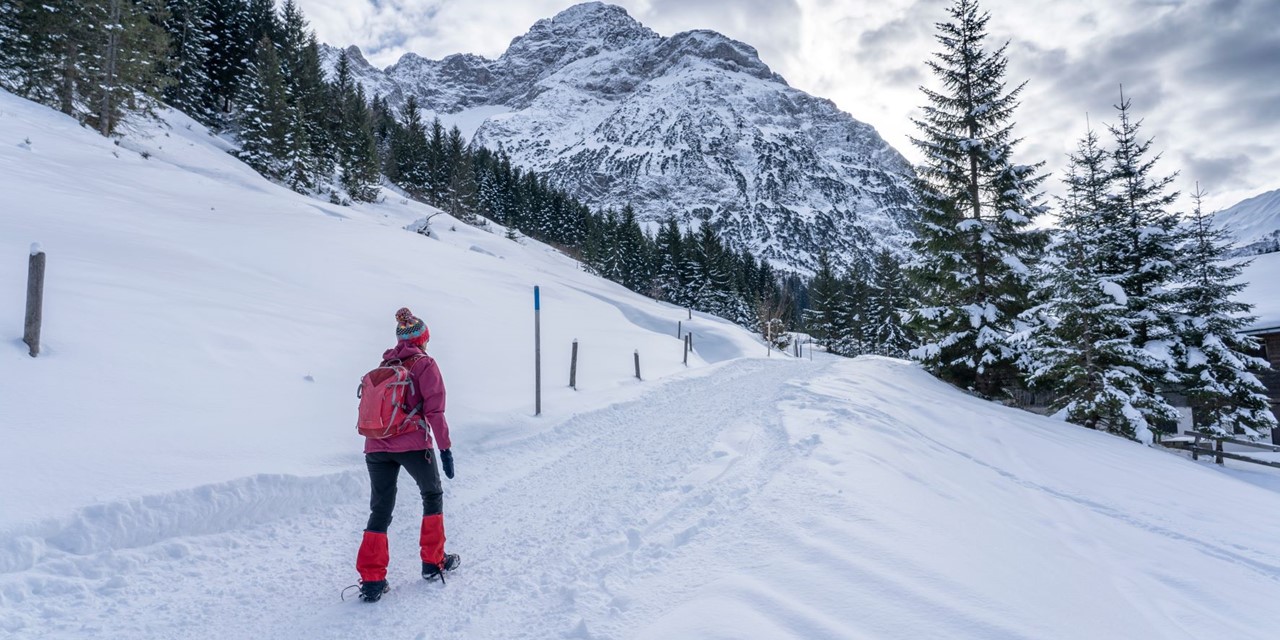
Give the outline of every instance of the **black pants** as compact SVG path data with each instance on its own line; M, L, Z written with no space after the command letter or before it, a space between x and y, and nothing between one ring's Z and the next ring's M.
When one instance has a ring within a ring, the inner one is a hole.
M371 482L370 516L365 530L372 532L385 533L391 523L397 490L397 481L400 469L404 467L417 483L422 499L424 516L442 513L442 487L438 469L434 457L434 449L403 452L375 452L366 454L366 460Z

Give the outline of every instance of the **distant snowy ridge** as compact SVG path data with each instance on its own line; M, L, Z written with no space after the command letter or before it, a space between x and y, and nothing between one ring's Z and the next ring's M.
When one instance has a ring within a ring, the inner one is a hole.
M473 135L473 142L508 152L517 165L538 171L593 206L616 208L634 204L642 220L657 221L673 214L685 222L708 221L733 242L784 268L810 269L819 250L831 250L838 264L846 264L882 247L901 251L911 239L911 165L868 125L839 110L833 103L792 88L758 58L755 48L712 31L697 30L662 38L617 7L595 2L575 6L537 23L496 60L461 54L432 61L410 53L382 72L370 65L355 47L350 48L354 74L370 94L382 93L394 108L414 94L424 107ZM331 68L340 50L325 46L324 61Z
M1216 214L1213 224L1230 232L1235 242L1235 248L1228 254L1233 257L1256 255L1280 251L1280 188L1245 200Z

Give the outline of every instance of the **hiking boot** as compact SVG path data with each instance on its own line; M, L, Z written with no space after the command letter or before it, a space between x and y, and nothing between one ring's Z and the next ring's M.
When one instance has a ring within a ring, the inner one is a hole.
M439 579L443 579L443 572L454 570L460 563L460 557L455 554L445 554L443 562L439 565L423 562L422 567L422 575L425 580L432 581Z
M383 594L389 590L389 586L387 580L381 580L377 581L361 582L359 586L360 588L359 599L365 602L375 602L379 600Z

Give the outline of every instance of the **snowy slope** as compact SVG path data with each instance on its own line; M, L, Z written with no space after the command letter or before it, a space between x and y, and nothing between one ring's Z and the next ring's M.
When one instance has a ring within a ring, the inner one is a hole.
M326 205L266 183L219 150L217 142L177 115L169 131L147 127L116 146L52 112L0 93L0 256L0 300L22 300L28 243L39 240L49 255L44 355L32 360L20 343L21 303L0 304L0 326L9 327L0 366L0 638L1111 638L1270 638L1280 623L1280 485L1276 476L1217 467L965 396L901 360L768 357L752 336L712 318L694 317L699 355L685 371L673 326L681 313L579 272L569 259L436 217L437 240L401 230L428 210L396 200L353 209ZM459 476L444 485L450 548L464 563L444 587L417 579L416 513L405 487L391 530L391 591L377 606L339 600L338 591L355 581L354 549L367 512L367 482L352 422L354 382L389 341L392 312L404 303L426 318L448 386ZM563 388L563 375L546 375L546 416L531 418L530 285L544 286L543 334L548 372L564 372L571 338L581 339L580 392ZM631 379L631 352L644 353L646 382Z
M1275 252L1280 252L1280 188L1245 200L1214 215L1214 225L1229 231L1236 242L1233 255L1244 256Z
M0 425L6 430L0 468L19 469L30 459L42 459L40 484L0 483L0 528L60 515L85 504L127 498L159 488L190 487L260 473L321 473L359 462L359 442L353 426L355 385L394 341L394 311L407 305L428 322L434 336L432 347L450 388L450 410L463 425L458 434L463 446L534 429L533 400L532 287L542 285L546 413L550 419L636 393L631 353L641 351L644 376L655 379L683 369L677 323L686 313L581 272L574 262L532 241L520 246L502 237L439 217L432 221L440 240L406 232L402 227L432 211L392 195L384 205L346 208L299 196L265 181L229 155L197 125L174 113L171 131L148 127L117 146L44 109L4 93L0 100L0 172L5 199L0 238L0 323L10 332L0 378ZM39 241L49 256L42 355L33 361L21 343L28 246ZM713 318L695 317L696 364L766 351L743 330ZM581 340L580 394L566 389L571 341Z
M463 54L432 61L410 53L386 70L375 69L352 47L353 73L370 94L384 94L395 107L412 94L447 123L456 122L480 144L506 150L518 165L536 169L593 206L619 208L632 203L643 220L658 221L672 214L695 225L707 220L737 244L786 268L809 269L820 249L830 250L840 266L880 248L904 249L912 222L909 164L868 125L839 110L833 103L792 88L764 64L753 47L712 31L698 30L662 37L633 19L620 7L590 1L536 23L496 60ZM327 47L323 56L332 66L339 50Z

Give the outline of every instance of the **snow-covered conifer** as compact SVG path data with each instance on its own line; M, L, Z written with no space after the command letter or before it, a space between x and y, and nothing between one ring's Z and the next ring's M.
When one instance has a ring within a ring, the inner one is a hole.
M1032 386L1051 393L1057 414L1070 422L1150 442L1155 424L1176 419L1176 412L1156 391L1156 379L1161 369L1161 360L1135 342L1141 316L1135 313L1124 287L1125 265L1116 252L1126 230L1116 223L1118 178L1109 165L1110 154L1098 146L1098 138L1090 129L1070 158L1066 197L1060 200L1060 231L1039 269L1042 303L1024 315L1032 327L1025 337L1022 365Z
M1223 257L1230 244L1228 231L1212 225L1212 214L1204 213L1201 204L1203 193L1198 189L1193 195L1194 209L1188 224L1189 239L1182 252L1184 286L1177 292L1181 301L1180 334L1186 349L1178 365L1185 393L1192 402L1197 429L1207 433L1231 435L1244 434L1253 437L1267 433L1277 426L1265 388L1254 373L1270 368L1268 362L1251 354L1257 350L1255 340L1239 333L1254 319L1248 316L1252 306L1236 299L1247 284L1240 281L1240 274L1248 262L1225 262Z
M211 102L207 93L213 88L208 73L208 59L210 52L209 0L166 0L168 17L164 22L164 27L169 37L169 54L163 69L171 81L164 91L164 98L167 103L202 122L210 123L209 110Z
M817 259L817 266L809 287L809 302L805 316L806 331L821 345L830 349L839 339L840 311L843 304L844 292L829 255L826 251L821 251Z
M942 48L928 64L940 83L940 91L924 89L928 103L915 123L921 134L912 140L925 156L917 184L921 218L914 250L919 257L910 271L920 286L924 304L912 314L923 344L911 354L943 378L991 397L1014 375L1015 352L1008 340L1014 329L1014 318L1027 307L1032 263L1044 245L1044 234L1031 226L1043 209L1037 189L1043 178L1038 172L1043 163L1028 165L1014 164L1013 153L1019 141L1013 134L1013 114L1025 83L1010 90L1005 87L1007 44L992 50L984 45L989 14L980 12L976 0L956 0L949 10L951 20L937 25Z
M872 271L872 280L868 289L866 335L870 351L875 354L893 357L905 357L908 351L914 347L914 339L904 325L903 316L911 305L911 296L899 258L890 251L884 249L876 255Z

